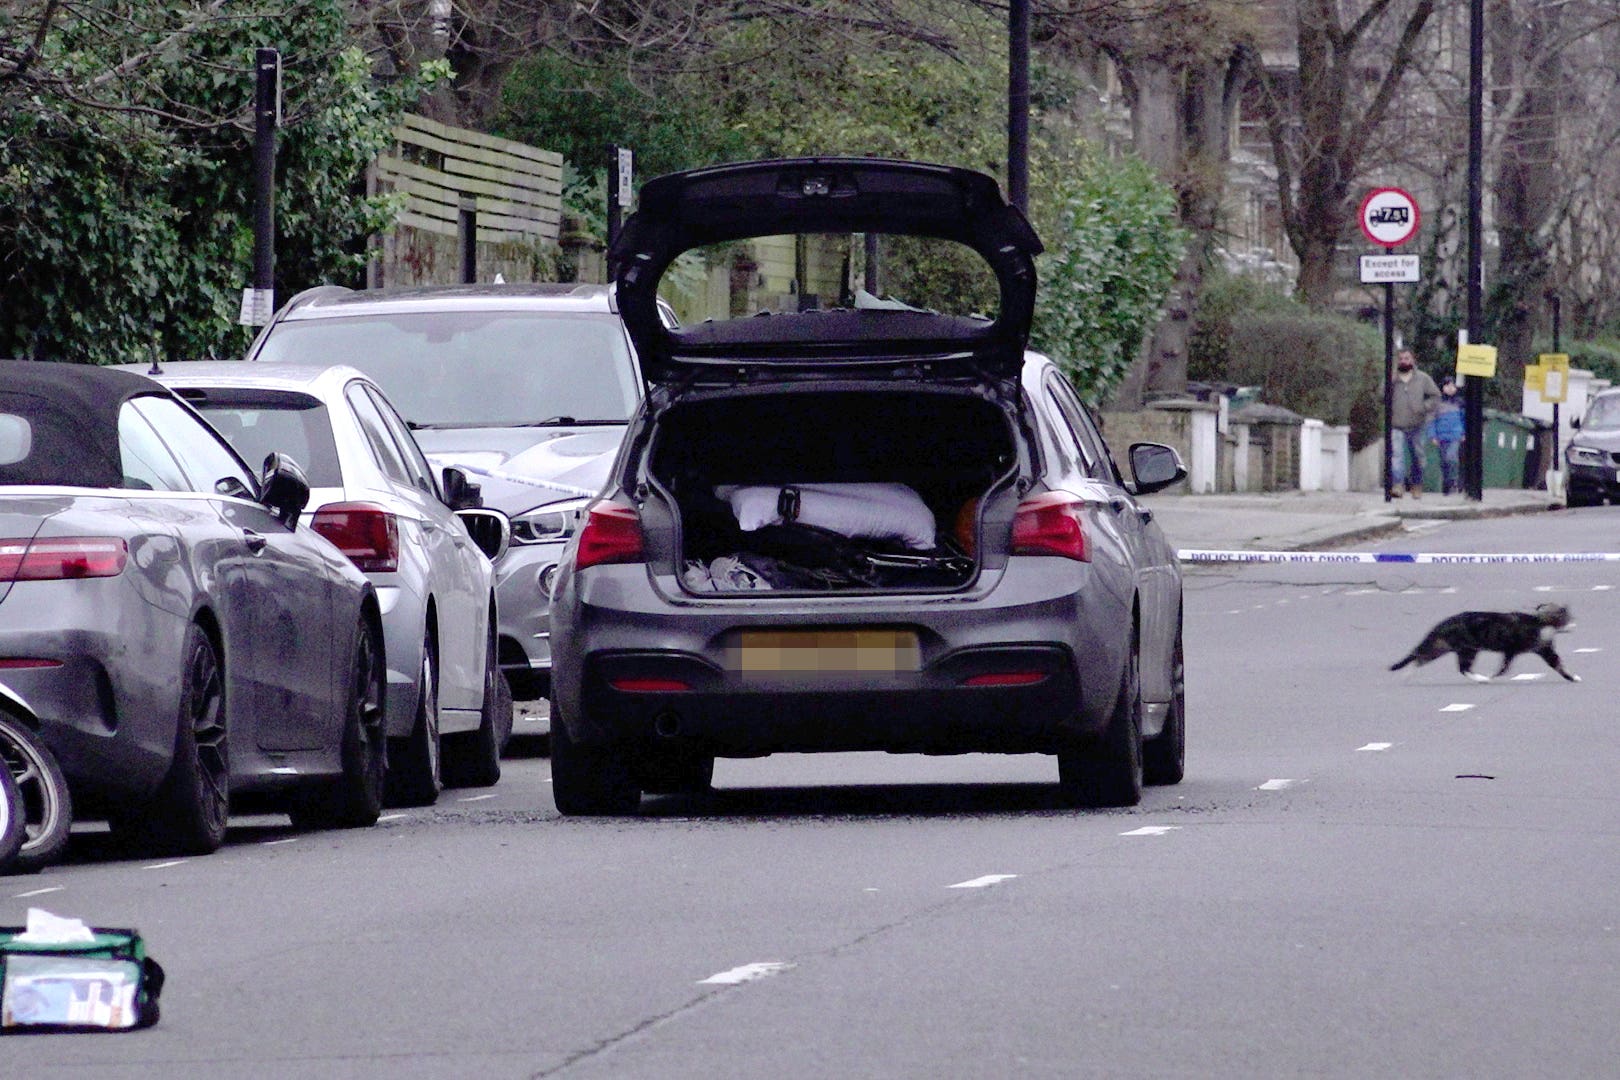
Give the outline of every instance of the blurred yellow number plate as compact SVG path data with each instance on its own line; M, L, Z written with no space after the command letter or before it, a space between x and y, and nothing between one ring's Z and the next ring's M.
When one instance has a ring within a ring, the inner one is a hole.
M733 669L745 675L888 673L916 671L920 666L920 648L915 631L872 629L854 630L751 631L741 633L731 655Z

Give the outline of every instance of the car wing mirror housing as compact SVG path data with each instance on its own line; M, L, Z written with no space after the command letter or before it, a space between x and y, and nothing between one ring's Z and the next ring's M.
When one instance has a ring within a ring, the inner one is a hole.
M511 532L510 519L502 512L486 508L467 508L454 511L456 516L460 519L476 546L493 562L501 558L510 546Z
M442 473L442 482L446 505L454 511L479 508L483 506L480 486L471 481L464 470L455 466L446 466Z
M1167 445L1156 443L1135 443L1129 447L1129 458L1136 494L1148 494L1161 490L1185 479L1188 473L1177 450Z
M279 521L289 529L296 528L301 514L309 501L310 488L304 473L293 458L273 451L266 458L261 475L260 502L276 513Z

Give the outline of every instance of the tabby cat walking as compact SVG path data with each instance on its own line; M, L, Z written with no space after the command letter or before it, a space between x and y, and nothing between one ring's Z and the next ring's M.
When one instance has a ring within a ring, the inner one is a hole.
M1541 657L1566 680L1577 682L1581 679L1565 669L1553 645L1555 634L1568 630L1574 623L1568 607L1556 604L1541 604L1531 612L1468 611L1448 617L1433 627L1408 655L1390 667L1396 671L1412 663L1425 664L1448 653L1455 653L1460 671L1464 676L1477 681L1489 681L1490 677L1472 670L1473 661L1480 652L1500 652L1504 657L1496 676L1505 675L1516 656L1531 651Z

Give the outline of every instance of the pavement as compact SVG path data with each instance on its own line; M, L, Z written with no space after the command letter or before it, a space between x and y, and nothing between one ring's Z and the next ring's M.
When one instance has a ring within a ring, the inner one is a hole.
M1394 534L1410 521L1474 519L1563 509L1563 503L1544 490L1486 489L1480 502L1461 495L1424 494L1419 500L1408 497L1386 501L1382 492L1288 492L1187 495L1157 494L1143 497L1140 501L1151 509L1172 544L1179 549L1265 551L1298 551L1327 550Z

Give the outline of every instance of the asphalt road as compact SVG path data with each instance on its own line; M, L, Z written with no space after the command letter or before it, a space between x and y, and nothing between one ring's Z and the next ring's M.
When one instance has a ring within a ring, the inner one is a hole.
M395 813L373 830L298 834L276 818L235 820L226 849L201 860L126 861L89 827L76 834L68 865L0 881L0 921L17 924L30 904L104 925L138 925L169 974L162 1022L146 1033L0 1039L0 1076L156 1078L905 1077L1610 1076L1620 1012L1620 802L1616 798L1617 574L1609 565L1539 566L1274 566L1188 572L1189 778L1127 812L1074 812L1057 807L1050 758L827 756L719 763L714 797L657 799L640 820L558 819L544 756L510 758L497 788L447 792L435 809ZM1582 683L1565 683L1530 656L1493 684L1466 682L1449 660L1393 674L1386 669L1442 617L1467 608L1524 608L1552 598L1571 605L1578 624L1558 645ZM1379 545L1391 551L1600 551L1620 548L1620 508L1446 525Z

